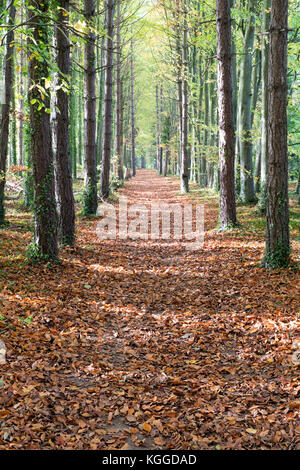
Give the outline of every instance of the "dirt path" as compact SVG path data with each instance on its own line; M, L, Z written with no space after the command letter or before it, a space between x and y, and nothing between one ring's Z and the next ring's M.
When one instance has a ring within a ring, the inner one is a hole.
M295 308L296 275L292 272L268 274L258 266L263 247L263 240L241 240L238 234L222 235L210 230L216 225L216 206L208 204L206 208L206 237L204 247L197 251L187 251L182 243L165 240L155 241L133 240L98 240L96 233L97 221L82 220L77 249L64 251L62 266L51 270L13 265L6 281L14 279L16 285L4 294L3 312L10 308L18 316L32 316L32 322L11 321L12 328L5 326L4 339L8 350L7 363L1 370L2 389L0 417L4 423L0 433L0 448L127 449L206 449L297 448L299 429L297 392L299 388L297 368L291 363L292 343L296 335ZM177 179L163 179L154 172L143 170L119 192L131 203L147 203L160 200L171 203L192 201L179 195ZM16 278L22 271L22 285Z

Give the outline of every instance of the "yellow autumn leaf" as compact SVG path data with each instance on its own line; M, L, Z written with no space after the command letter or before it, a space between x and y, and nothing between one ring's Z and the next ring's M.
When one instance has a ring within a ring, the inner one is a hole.
M247 432L250 434L256 434L257 432L257 430L253 428L247 428L246 431Z
M152 428L151 425L145 422L142 426L143 429L147 432L151 432Z

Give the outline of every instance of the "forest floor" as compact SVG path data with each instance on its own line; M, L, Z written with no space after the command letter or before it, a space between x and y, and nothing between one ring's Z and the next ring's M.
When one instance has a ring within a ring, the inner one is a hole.
M6 363L0 366L0 449L300 449L300 430L299 367L292 359L294 350L300 349L298 275L295 265L300 246L296 231L300 212L292 202L293 265L288 269L269 272L259 266L264 250L264 223L252 206L238 207L241 227L225 234L217 232L218 210L217 195L193 189L189 196L180 196L178 179L158 177L154 171L142 170L118 191L132 203L160 201L184 203L197 202L205 204L205 245L196 251L188 251L182 242L171 240L99 240L96 233L97 219L79 218L77 243L74 249L62 249L60 265L46 266L28 265L24 253L32 238L32 215L24 211L17 201L9 201L8 215L9 225L0 231L0 337L7 350Z

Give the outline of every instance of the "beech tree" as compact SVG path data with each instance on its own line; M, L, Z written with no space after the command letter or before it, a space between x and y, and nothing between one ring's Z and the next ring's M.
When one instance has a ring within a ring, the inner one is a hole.
M262 115L261 130L261 179L260 177L261 183L260 210L265 213L266 205L267 176L268 160L268 76L269 60L268 62L269 54L269 39L268 35L270 16L270 0L264 0L263 4L262 38L262 110L261 117Z
M239 124L239 141L241 176L240 175L241 185L241 198L244 203L255 201L253 170L252 145L251 132L252 127L251 122L251 102L252 92L251 88L252 84L252 58L255 30L255 18L254 11L257 0L248 0L248 9L249 15L246 26L244 37L244 43L240 74L239 105L239 116L238 120Z
M236 224L235 184L234 179L234 125L233 108L231 67L232 63L231 40L231 27L230 0L216 0L217 38L218 79L218 98L219 120L219 147L220 169L220 224L222 231Z
M84 212L87 216L96 214L98 205L97 194L97 180L96 157L96 91L95 87L96 83L95 57L95 34L94 30L95 24L95 0L85 0L85 17L89 31L85 46L85 60L84 64L85 82L85 94L84 99L85 105L84 128L85 163L85 181L84 204Z
M4 194L6 174L7 160L8 148L9 130L10 108L12 96L13 70L14 40L14 29L8 29L6 40L4 63L3 90L0 90L0 225L4 223L5 218L4 199ZM8 28L14 25L16 13L16 9L14 3L8 2Z
M56 30L56 62L59 70L57 84L56 100L57 113L55 113L54 140L54 154L57 204L59 220L59 237L63 243L73 246L75 238L75 213L74 206L73 185L71 172L70 149L69 122L69 94L70 58L70 47L69 34L65 19L68 18L69 8L69 0L59 0L59 8Z
M116 74L116 140L117 168L118 179L122 182L124 178L123 163L123 110L122 87L121 64L122 55L121 36L121 0L117 0L116 9Z
M45 1L41 3L35 0L28 0L28 22L30 30L29 41L29 91L31 142L34 188L34 197L35 233L32 257L47 260L56 258L58 254L57 227L57 216L55 198L52 142L50 124L50 97L45 87L45 81L49 76L49 2Z
M181 180L181 192L184 193L189 192L189 178L188 155L188 79L187 75L188 71L188 33L187 10L187 4L186 0L182 4L183 12L183 32L182 55L182 92L180 100L182 96L182 114L181 137L180 135L181 145L180 144L181 152L181 174L180 172Z
M290 252L289 221L288 172L287 133L287 48L288 26L288 0L271 0L270 27L269 72L268 92L268 161L267 210L266 251L264 263L267 267L274 268L287 266L289 262Z
M130 51L131 57L130 61L131 63L131 160L132 176L136 176L136 165L135 160L136 156L135 137L136 130L135 125L135 92L134 83L135 79L134 72L134 55L133 40L131 40L131 53Z
M106 14L106 39L105 52L106 56L105 65L105 86L104 109L104 135L102 159L101 187L100 194L102 199L107 199L109 195L110 181L110 171L112 148L112 111L113 77L113 47L114 25L115 0L105 0Z

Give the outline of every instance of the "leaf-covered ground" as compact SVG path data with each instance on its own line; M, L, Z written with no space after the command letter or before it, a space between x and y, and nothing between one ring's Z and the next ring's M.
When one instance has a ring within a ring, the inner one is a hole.
M253 207L239 208L240 229L224 234L216 232L218 212L216 196L194 192L185 198L179 195L179 181L174 178L163 179L153 172L143 170L119 192L134 202L147 203L155 199L170 202L206 202L206 234L204 247L197 251L187 251L181 243L170 241L98 240L96 233L97 220L80 219L76 249L63 249L61 266L45 267L29 266L25 260L25 250L32 237L32 216L23 212L12 202L9 213L10 225L0 232L1 269L0 286L0 337L7 349L7 363L0 366L0 449L300 449L300 429L299 368L291 359L299 337L299 298L297 294L299 275L294 265L288 270L267 272L259 266L264 250L263 220L255 216ZM292 230L294 261L299 253L295 226Z

